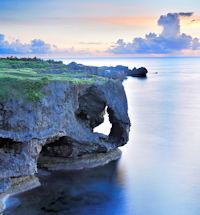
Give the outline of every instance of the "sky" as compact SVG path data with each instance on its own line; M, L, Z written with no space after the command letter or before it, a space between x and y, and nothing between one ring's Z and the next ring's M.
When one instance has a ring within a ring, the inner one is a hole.
M51 58L72 57L141 57L196 56L200 57L200 0L170 0L166 1L154 0L142 0L138 1L134 0L72 0L74 1L65 0L0 0L0 57L11 56L47 57Z

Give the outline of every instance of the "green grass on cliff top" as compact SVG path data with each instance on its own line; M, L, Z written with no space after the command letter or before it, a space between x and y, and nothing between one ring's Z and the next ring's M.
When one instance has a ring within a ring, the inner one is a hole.
M68 70L67 65L65 65L60 62L58 63L54 61L47 61L39 60L35 58L36 60L31 59L27 60L11 59L13 60L7 59L0 59L0 101L9 98L13 98L21 100L28 102L32 101L37 101L45 96L40 90L45 85L49 84L49 82L57 80L58 81L68 81L77 84L91 84L95 82L95 78L98 78L100 83L106 82L103 77L97 77L93 75L88 75L82 71L76 71ZM62 71L62 73L58 74L59 71Z

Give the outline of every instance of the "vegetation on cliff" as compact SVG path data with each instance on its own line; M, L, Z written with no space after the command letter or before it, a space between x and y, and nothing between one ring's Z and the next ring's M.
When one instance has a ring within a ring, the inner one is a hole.
M83 65L80 65L73 62L67 65L66 65L61 61L48 60L46 61L36 58L23 58L9 57L7 58L0 58L0 101L9 98L14 98L19 99L25 101L36 101L40 99L44 96L44 93L40 92L41 88L45 85L52 81L67 81L78 84L91 84L98 80L101 84L105 82L105 78L94 75L89 74L84 71Z

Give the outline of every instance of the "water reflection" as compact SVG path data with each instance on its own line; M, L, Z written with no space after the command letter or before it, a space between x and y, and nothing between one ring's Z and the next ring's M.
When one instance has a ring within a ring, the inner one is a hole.
M117 198L122 195L119 194L120 190L118 184L119 180L123 180L123 175L124 174L120 173L120 177L117 177L117 161L113 161L106 166L97 168L85 170L77 171L60 171L51 173L43 170L39 170L38 176L42 185L39 187L14 197L17 204L11 204L12 208L8 208L4 213L4 215L9 214L16 214L14 215L23 214L82 214L92 214L93 211L96 214L105 214L107 208L108 212L112 203L116 205L116 211L117 209L117 205L121 205L121 199ZM8 203L12 201L12 197L8 202Z

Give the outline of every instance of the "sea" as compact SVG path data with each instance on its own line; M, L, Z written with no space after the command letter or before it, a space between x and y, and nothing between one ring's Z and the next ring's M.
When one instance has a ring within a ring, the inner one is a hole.
M121 147L122 155L120 159L98 168L75 171L66 171L50 172L40 169L37 175L41 183L40 187L9 198L6 202L7 208L2 215L41 215L45 214L88 215L200 215L200 209L200 58L191 58L167 57L165 58L118 58L54 59L61 60L67 64L73 61L87 65L96 66L109 66L124 65L130 68L146 67L148 71L146 78L129 77L123 81L128 103L128 112L131 123L129 141L125 146ZM110 129L110 125L107 114L105 117L105 122L94 130L108 134Z

